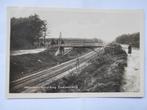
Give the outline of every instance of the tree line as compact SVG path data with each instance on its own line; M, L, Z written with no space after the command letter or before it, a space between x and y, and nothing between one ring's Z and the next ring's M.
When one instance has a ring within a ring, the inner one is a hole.
M123 34L117 37L115 41L122 44L128 44L129 46L129 44L133 46L134 47L135 47L139 48L140 46L140 34L138 31L137 33L129 34Z
M34 42L39 40L40 37L45 37L46 35L46 29L47 31L46 24L47 26L46 21L40 19L40 17L36 14L32 15L31 16L22 18L23 17L17 18L13 17L12 19L11 17L10 35L10 49L12 50L23 49L27 49L34 48Z

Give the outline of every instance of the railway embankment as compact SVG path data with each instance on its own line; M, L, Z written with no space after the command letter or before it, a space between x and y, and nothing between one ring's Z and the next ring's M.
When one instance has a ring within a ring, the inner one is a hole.
M64 56L62 55L55 56L55 52L57 51L57 48L50 48L50 49L43 51L39 53L29 54L25 54L13 56L10 56L10 79L11 81L16 80L23 77L37 72L43 70L57 65L64 62L68 61L77 57L78 56L80 56L92 50L88 48L73 48L72 51L65 55Z
M125 66L127 66L127 55L126 53L119 44L113 43L111 43L107 45L101 53L98 53L96 57L89 61L90 65L88 65L85 69L81 70L78 72L74 72L65 77L54 82L48 85L47 85L46 89L47 88L45 92L63 92L61 93L68 92L120 92L124 73L125 69Z

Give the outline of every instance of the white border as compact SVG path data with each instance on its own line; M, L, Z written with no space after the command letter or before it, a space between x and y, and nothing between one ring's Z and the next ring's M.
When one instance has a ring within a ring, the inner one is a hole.
M70 98L72 97L77 98L82 97L80 98L93 97L144 97L144 11L140 9L134 9L128 10L120 9L109 9L111 10L105 9L66 9L60 8L62 9L56 8L38 7L20 7L16 6L18 7L8 7L7 12L7 32L7 43L6 41L7 46L6 55L7 55L6 60L6 73L7 71L6 78L6 97L9 98ZM139 27L142 27L140 33L140 49L141 65L140 82L140 92L113 92L95 93L97 92L91 93L92 92L88 93L87 92L83 93L9 93L9 78L10 54L10 15L9 11L13 8L26 8L42 10L62 11L79 12L106 12L110 13L115 12L126 12L124 13L133 12L140 12L141 16L140 23L141 26Z

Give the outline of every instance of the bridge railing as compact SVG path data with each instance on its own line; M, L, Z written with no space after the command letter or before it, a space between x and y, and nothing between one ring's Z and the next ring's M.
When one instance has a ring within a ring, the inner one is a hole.
M50 47L103 47L105 45L102 43L80 43L82 44L69 43L70 44L66 43L68 44L63 44L57 45L59 44L54 45L50 45Z

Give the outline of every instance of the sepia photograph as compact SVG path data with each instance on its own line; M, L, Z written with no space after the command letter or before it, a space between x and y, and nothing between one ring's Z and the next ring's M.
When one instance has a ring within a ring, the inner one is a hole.
M6 86L8 98L43 98L74 97L144 97L144 14L143 10L115 10L109 9L105 10L93 9L61 9L42 7L9 7L7 10L7 36L8 40L7 61L7 73Z

